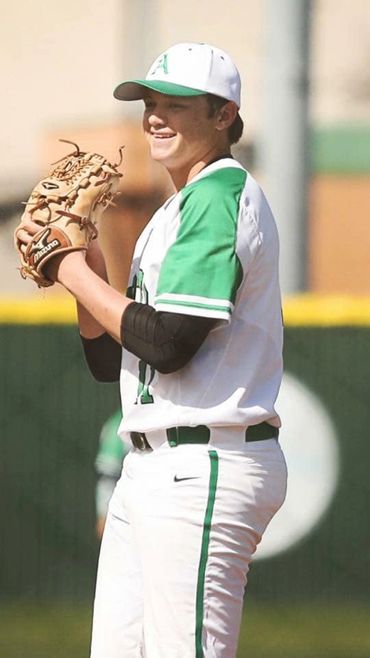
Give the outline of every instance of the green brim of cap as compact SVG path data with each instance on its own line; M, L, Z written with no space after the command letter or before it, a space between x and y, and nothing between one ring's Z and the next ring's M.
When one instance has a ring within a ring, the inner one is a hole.
M201 90L179 85L165 81L155 80L131 80L122 83L116 87L113 93L114 97L119 100L127 100L127 101L144 99L145 93L145 89L149 89L164 94L175 96L197 96L204 95L208 92Z

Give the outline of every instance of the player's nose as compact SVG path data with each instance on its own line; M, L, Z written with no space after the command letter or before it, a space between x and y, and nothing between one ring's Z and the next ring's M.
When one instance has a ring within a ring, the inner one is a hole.
M166 117L164 113L158 110L154 110L149 113L149 114L147 118L148 122L151 127L155 127L162 126L166 125Z

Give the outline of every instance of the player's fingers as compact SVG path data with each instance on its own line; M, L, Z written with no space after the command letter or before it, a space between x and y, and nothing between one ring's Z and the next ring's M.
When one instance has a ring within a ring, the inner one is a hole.
M41 229L40 225L31 220L29 215L25 213L22 218L21 222L17 228L14 233L14 241L17 247L23 244L27 245L31 240L34 235Z
M20 223L19 228L25 229L26 230L32 235L33 235L39 231L43 226L43 224L38 223L32 220L31 216L29 215L24 214Z
M25 226L21 226L16 229L14 236L15 242L19 244L23 252L22 246L27 245L32 239L32 235Z

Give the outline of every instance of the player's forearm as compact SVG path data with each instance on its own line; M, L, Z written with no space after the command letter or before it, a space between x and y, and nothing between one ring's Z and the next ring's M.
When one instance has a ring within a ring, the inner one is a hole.
M100 336L106 332L105 328L91 315L81 303L77 302L76 304L79 329L81 336L85 338L91 339L96 338Z
M57 276L59 281L75 298L78 304L78 308L81 334L88 338L96 337L104 331L108 332L116 341L121 342L121 320L123 312L132 301L114 289L96 273L91 270L81 255L75 252L64 257L59 266Z
M90 314L84 306L77 301L77 310L78 322L81 336L90 339L100 336L107 330ZM86 252L86 262L92 271L96 273L101 278L108 283L108 279L104 257L101 251L97 240L93 240Z

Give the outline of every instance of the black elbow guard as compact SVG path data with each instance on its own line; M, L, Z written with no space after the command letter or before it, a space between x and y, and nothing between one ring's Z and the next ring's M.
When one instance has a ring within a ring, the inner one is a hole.
M123 314L121 324L121 340L124 347L163 374L169 374L185 366L197 351L216 321L212 319L165 312L158 312L151 306L134 302L128 306Z

